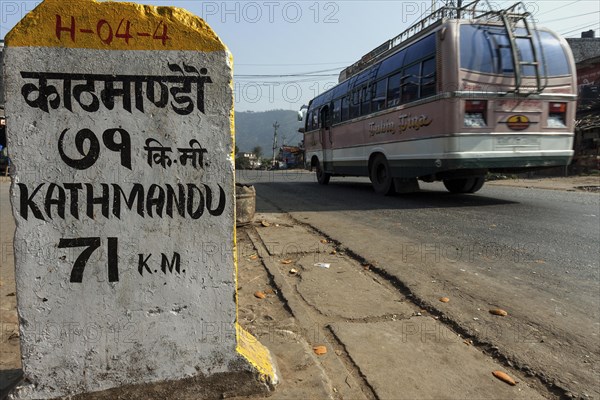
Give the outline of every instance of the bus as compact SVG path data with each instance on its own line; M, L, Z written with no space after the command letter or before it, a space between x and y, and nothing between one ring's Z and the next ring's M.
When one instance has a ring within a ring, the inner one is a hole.
M376 193L385 195L418 189L418 180L427 182L442 181L450 193L474 193L483 187L487 173L519 173L540 169L568 165L572 158L577 93L574 59L566 40L550 30L538 27L522 2L505 9L494 9L487 0L478 0L461 7L442 7L394 38L384 43L341 72L338 84L310 101L299 114L303 122L306 169L315 170L318 183L327 184L332 176L369 176Z

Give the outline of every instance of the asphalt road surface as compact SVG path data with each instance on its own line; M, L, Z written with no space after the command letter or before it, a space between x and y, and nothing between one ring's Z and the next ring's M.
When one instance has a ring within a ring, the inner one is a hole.
M569 393L586 398L600 398L600 195L592 193L506 187L487 185L475 195L450 195L440 183L421 184L421 192L387 197L376 196L366 178L333 178L328 186L317 185L314 175L298 171L238 171L238 182L255 184L257 192L257 212L286 212L298 221L312 226L339 243L358 258L372 264L375 270L413 298L416 303L435 312L455 330L471 338L482 350L538 378L558 394ZM505 309L509 316L501 317L490 314L489 309ZM439 297L449 297L449 303L439 302Z

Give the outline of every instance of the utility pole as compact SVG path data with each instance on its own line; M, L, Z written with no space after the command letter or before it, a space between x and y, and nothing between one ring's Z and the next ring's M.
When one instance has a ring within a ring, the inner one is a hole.
M275 151L277 147L277 131L280 126L276 120L275 123L273 125L274 130L273 145L273 152L272 165L274 168L276 160L275 159Z

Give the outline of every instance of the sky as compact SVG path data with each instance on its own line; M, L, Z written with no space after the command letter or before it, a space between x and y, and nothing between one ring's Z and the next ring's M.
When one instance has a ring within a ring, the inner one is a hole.
M274 109L297 110L321 92L335 85L339 72L379 45L401 33L413 23L430 13L433 0L415 1L370 1L360 0L338 1L277 1L273 0L243 1L200 1L196 0L162 1L134 1L139 3L183 8L203 18L228 46L234 57L235 107L236 111L262 111ZM600 2L596 0L544 0L523 2L534 17L537 24L551 29L565 37L580 37L581 32L591 29L596 30L596 37L600 37ZM0 38L4 37L17 22L41 1L0 0ZM506 7L512 5L514 1L489 0L494 7ZM438 7L443 3L437 0Z

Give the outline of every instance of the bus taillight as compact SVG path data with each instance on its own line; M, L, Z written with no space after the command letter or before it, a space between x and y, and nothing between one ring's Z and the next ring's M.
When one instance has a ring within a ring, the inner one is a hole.
M487 100L467 100L465 103L465 109L464 126L472 128L482 128L487 126L486 122L487 106Z
M560 102L550 102L549 106L548 127L553 128L562 128L566 126L566 116L567 104Z

